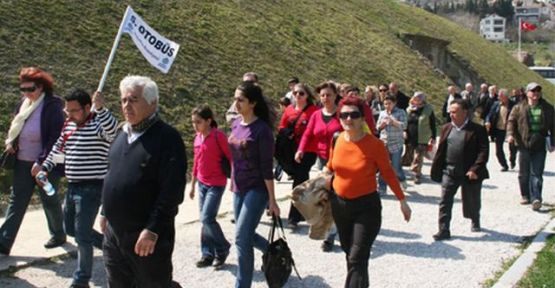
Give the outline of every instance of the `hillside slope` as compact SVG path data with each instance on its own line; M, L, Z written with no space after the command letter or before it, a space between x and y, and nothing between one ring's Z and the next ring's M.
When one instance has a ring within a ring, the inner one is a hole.
M221 114L230 103L233 90L245 71L256 71L261 77L261 84L268 96L276 99L286 91L286 79L295 74L313 86L326 78L349 82L360 86L395 81L399 82L402 90L409 94L416 90L427 91L436 107L442 103L449 80L436 72L429 62L406 46L399 36L404 33L421 34L450 41L449 49L464 60L488 82L511 88L535 81L548 85L540 77L512 59L504 50L485 41L477 35L433 14L389 0L313 1L306 0L230 1L219 0L205 1L63 1L59 0L45 1L0 1L0 115L0 134L7 130L8 112L18 98L16 75L22 66L38 65L52 72L57 79L57 94L65 95L71 88L81 87L91 90L96 88L125 8L128 3L153 27L160 33L182 45L174 65L167 75L160 73L145 61L128 36L124 35L107 81L105 91L117 111L117 84L125 74L147 74L160 84L163 115L186 135L190 135L189 112L193 105L207 101ZM554 90L552 85L544 91L553 101Z

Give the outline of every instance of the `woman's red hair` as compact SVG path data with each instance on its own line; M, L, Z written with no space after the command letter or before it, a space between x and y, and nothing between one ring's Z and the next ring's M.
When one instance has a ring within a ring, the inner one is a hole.
M54 83L53 77L48 73L36 67L25 67L21 69L19 76L19 82L33 82L42 86L45 92L52 92Z
M364 117L364 99L363 101L360 97L352 96L347 96L342 99L339 103L337 112L338 111L340 112L343 106L356 106L363 117Z

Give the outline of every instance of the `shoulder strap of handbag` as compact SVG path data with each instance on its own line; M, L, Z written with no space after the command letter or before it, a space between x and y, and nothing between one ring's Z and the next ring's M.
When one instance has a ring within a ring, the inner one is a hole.
M294 129L295 129L295 126L297 122L300 118L302 115L307 109L311 104L307 104L303 109L292 123L291 127Z

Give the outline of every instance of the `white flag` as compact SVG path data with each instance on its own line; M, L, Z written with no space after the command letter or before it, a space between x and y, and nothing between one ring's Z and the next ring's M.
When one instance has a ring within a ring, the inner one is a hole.
M180 45L162 36L148 25L143 19L128 6L125 14L123 26L123 32L129 34L138 48L149 63L164 73L167 73L176 57Z

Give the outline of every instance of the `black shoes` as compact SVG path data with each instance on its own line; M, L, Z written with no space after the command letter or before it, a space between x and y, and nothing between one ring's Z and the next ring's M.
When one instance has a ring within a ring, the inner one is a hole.
M471 225L471 232L481 232L481 228L479 222L479 221L474 222L474 220Z
M321 248L323 252L331 252L333 250L333 246L334 246L333 242L330 242L326 240L322 242Z
M75 283L71 285L70 288L88 288L91 287L87 284L77 284Z
M229 252L224 255L216 257L214 263L213 262L213 267L217 270L218 270L223 267L227 258L229 254Z
M196 263L196 267L199 268L203 268L207 267L212 266L212 264L214 260L213 258L203 257L198 261Z
M57 238L53 237L47 241L44 245L45 248L49 249L61 246L62 245L65 243L66 243L66 238Z
M514 169L516 167L516 163L511 162L510 167L512 169Z
M203 257L198 261L196 263L196 267L199 268L203 268L212 266L217 270L224 266L226 260L229 254L229 252L224 255L215 258L207 257Z
M10 249L6 247L2 244L0 244L0 255L2 255L9 256L10 252Z
M450 233L451 232L446 230L442 230L437 233L433 235L433 237L435 241L439 241L446 240L451 238Z
M532 202L532 210L535 211L539 211L542 206L542 203L538 200L537 199Z
M507 172L508 171L508 167L504 166L501 170L501 172Z

